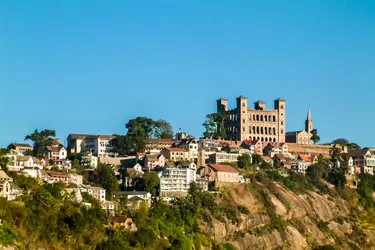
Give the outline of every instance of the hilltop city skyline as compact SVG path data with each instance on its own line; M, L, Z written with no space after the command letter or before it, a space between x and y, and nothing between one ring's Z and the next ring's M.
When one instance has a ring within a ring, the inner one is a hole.
M188 1L183 3L150 1L143 3L132 1L97 2L68 0L61 3L40 0L33 3L6 1L0 3L0 70L0 93L4 93L0 99L0 145L4 146L15 140L19 141L36 128L50 128L56 130L58 137L64 138L70 133L82 133L101 134L125 133L125 121L138 116L146 116L155 119L163 118L171 123L175 131L181 128L197 137L201 135L204 129L201 125L206 115L216 110L215 100L222 97L232 100L243 94L252 102L260 99L272 106L272 101L280 96L289 102L287 130L291 131L303 128L306 110L310 108L322 142L328 142L341 136L364 146L374 146L375 134L371 133L375 118L371 116L375 58L374 5L373 1L301 1L293 0L287 4L279 1L262 2L244 1L234 3L226 1ZM229 106L235 106L230 100Z

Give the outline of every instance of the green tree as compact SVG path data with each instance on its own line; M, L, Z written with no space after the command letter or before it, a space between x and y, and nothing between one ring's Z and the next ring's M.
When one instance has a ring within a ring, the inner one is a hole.
M253 154L252 157L252 162L255 164L260 164L262 162L262 158L261 155L255 154Z
M156 172L147 172L141 177L143 178L137 178L136 184L136 188L137 190L141 190L149 192L154 196L155 196L158 194L159 190L160 180Z
M310 132L312 135L311 139L314 143L315 144L320 141L320 136L318 134L318 130L316 129L314 129Z
M340 160L341 153L341 149L336 145L338 144L334 144L330 150L331 163L332 162L334 164L338 161Z
M206 116L206 121L202 124L205 128L205 132L203 134L204 138L212 138L217 139L219 138L224 139L228 136L226 136L225 121L226 121L228 117L228 113L224 112L220 112L216 113L210 114Z
M324 164L321 163L315 164L309 166L307 170L306 175L309 179L312 184L317 185L321 179L326 179L328 175L328 171L327 170L328 168L329 167Z
M171 126L169 122L165 121L166 120L159 119L159 120L155 122L154 127L153 136L157 138L168 139L172 139L173 137L173 131Z
M151 138L154 131L155 126L155 122L150 118L146 117L136 117L136 118L129 120L127 124L126 123L126 127L128 130L127 135L133 137Z
M252 160L251 156L247 154L244 154L238 157L238 167L241 168L247 168L251 166L252 164Z
M114 150L113 150L116 154L117 152L119 156L126 156L131 150L130 144L131 145L129 137L125 135L114 135L115 137L112 141L113 146L114 144Z
M150 118L146 117L136 117L136 118L129 120L126 126L127 130L128 130L126 135L115 135L115 139L113 141L114 148L114 152L122 156L132 153L139 152L144 152L146 147L147 139L152 138L173 138L173 131L170 123L162 119L155 121Z
M30 134L25 137L25 140L29 140L33 141L33 151L34 155L38 157L42 157L43 155L43 151L45 150L46 146L49 146L56 135L56 134L55 130L45 129L39 132L37 129L32 133Z
M339 138L334 140L329 144L336 144L341 146L345 146L348 147L349 150L355 149L359 149L361 148L357 143L351 142L344 138Z
M328 181L332 184L334 184L336 188L342 188L344 187L346 183L346 179L344 171L341 169L333 168L328 174Z
M230 153L231 152L231 148L229 144L225 144L221 149L221 151L223 151L227 153Z
M1 148L0 151L0 166L2 170L6 172L8 171L8 167L11 162L11 158L10 158L6 155L11 151L5 148Z
M280 168L284 166L283 162L277 157L275 155L273 158L273 166L276 168Z
M117 179L114 172L111 167L107 166L103 164L99 164L95 172L94 171L93 182L97 185L98 185L103 188L106 189L106 195L107 199L111 200L115 191L117 191L119 187Z

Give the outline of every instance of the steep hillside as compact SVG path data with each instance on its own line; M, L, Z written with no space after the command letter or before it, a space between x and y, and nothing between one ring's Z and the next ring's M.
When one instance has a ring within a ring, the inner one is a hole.
M375 230L368 228L361 228L360 221L353 216L352 212L357 211L349 206L343 199L321 194L310 190L300 194L287 189L277 182L269 182L263 185L255 181L251 184L233 184L226 188L227 194L216 200L220 204L234 204L238 206L246 206L248 210L247 214L238 213L235 220L224 220L212 219L212 223L201 222L200 226L202 233L209 235L219 242L230 242L239 249L312 249L319 246L333 245L338 249L375 249Z

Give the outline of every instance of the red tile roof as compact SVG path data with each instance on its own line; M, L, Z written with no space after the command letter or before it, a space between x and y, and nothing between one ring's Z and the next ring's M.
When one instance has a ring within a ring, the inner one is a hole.
M239 172L236 169L229 165L213 164L209 164L208 166L215 170L215 171L220 172L237 173Z
M155 144L171 144L171 146L174 142L174 140L170 139L164 139L150 138L152 139L147 139L147 143L152 144L150 143Z
M60 152L62 148L65 148L62 146L56 146L58 147L54 146L48 146L46 147L47 151L54 152Z
M260 141L256 140L244 140L243 143L247 145L255 145Z
M93 139L97 138L104 139L114 139L115 137L111 135L97 135L81 134L70 134L69 133L68 138L70 137L72 139L83 139L88 138Z
M187 152L187 150L183 148L168 148L166 149L172 152Z
M311 160L309 156L303 154L299 154L299 157L305 162L311 162Z
M217 143L223 145L229 145L231 147L240 147L240 143L239 143L235 141L226 140L222 140L206 139L201 139L201 142L206 143L210 142L215 143Z

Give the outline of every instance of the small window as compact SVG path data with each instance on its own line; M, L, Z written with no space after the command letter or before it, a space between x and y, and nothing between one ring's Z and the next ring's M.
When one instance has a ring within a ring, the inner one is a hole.
M242 103L242 107L245 107L245 103Z
M283 109L285 107L282 105L281 104L280 109Z

